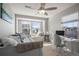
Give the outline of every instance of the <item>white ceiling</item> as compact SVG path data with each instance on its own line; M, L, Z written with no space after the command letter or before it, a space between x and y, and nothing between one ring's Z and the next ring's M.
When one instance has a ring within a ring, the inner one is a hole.
M42 15L40 15L36 12L39 12L35 9L37 9L40 7L40 3L11 3L9 4L14 13L18 14L29 15L33 16L46 17L52 16L70 7L74 5L74 3L46 3L46 4L45 8L52 7L57 7L58 9L50 11L47 11L48 15L49 16ZM25 5L31 6L33 8L36 10L31 9L27 8L25 8Z

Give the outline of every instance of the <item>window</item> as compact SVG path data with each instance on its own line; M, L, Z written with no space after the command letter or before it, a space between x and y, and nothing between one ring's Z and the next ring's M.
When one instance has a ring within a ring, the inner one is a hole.
M33 21L31 27L32 25L32 35L36 35L40 33L42 28L41 25L42 27L42 23L37 21Z
M78 20L78 13L74 13L63 17L62 20L62 24L65 31L65 36L69 38L73 38L77 39L77 32Z
M74 21L72 22L67 22L63 23L63 26L66 27L77 27L78 21Z
M18 23L18 32L28 34L34 37L34 36L38 36L42 31L43 33L43 24L42 23L44 22L40 21L33 21L23 20L19 20Z

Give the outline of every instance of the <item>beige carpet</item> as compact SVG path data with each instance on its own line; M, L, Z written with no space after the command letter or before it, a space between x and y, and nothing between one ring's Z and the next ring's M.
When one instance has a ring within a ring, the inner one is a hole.
M43 50L43 55L46 56L55 56L59 54L59 52L54 49L53 50L51 46L53 45L50 43L44 43L43 46L43 48L42 52Z
M52 48L52 44L50 43L44 43L43 46L42 53L43 51L43 56L73 56L73 54L68 52L66 52L60 49L60 50Z
M43 56L54 56L58 55L58 52L55 50L53 50L49 47L43 47Z

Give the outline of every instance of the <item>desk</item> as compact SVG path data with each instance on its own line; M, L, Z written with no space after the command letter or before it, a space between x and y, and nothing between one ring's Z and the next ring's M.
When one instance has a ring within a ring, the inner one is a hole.
M79 56L79 40L77 39L73 39L62 36L59 37L64 41L65 41L65 47L71 52L76 55L77 53Z
M79 42L77 41L64 41L66 42L65 45L66 43L66 48L67 48L73 53L78 53L79 55Z

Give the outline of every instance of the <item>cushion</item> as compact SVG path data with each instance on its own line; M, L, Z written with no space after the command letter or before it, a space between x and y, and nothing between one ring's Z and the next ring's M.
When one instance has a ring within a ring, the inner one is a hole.
M21 43L19 36L9 36L9 38L11 38L17 41L17 43Z
M24 43L28 42L32 42L34 40L30 37L26 36L25 37L23 40Z
M15 35L16 34L9 36L9 38L12 38L15 39L18 43L26 43L26 42L31 42L32 40L31 36L26 35L24 33L19 33L19 35ZM20 35L20 36L19 36Z
M31 42L32 40L31 36L27 35L23 34L25 33L20 33L21 37L21 40L24 42L22 43Z
M17 46L18 42L15 40L11 38L5 37L6 38L1 38L2 42L4 45L5 46Z

